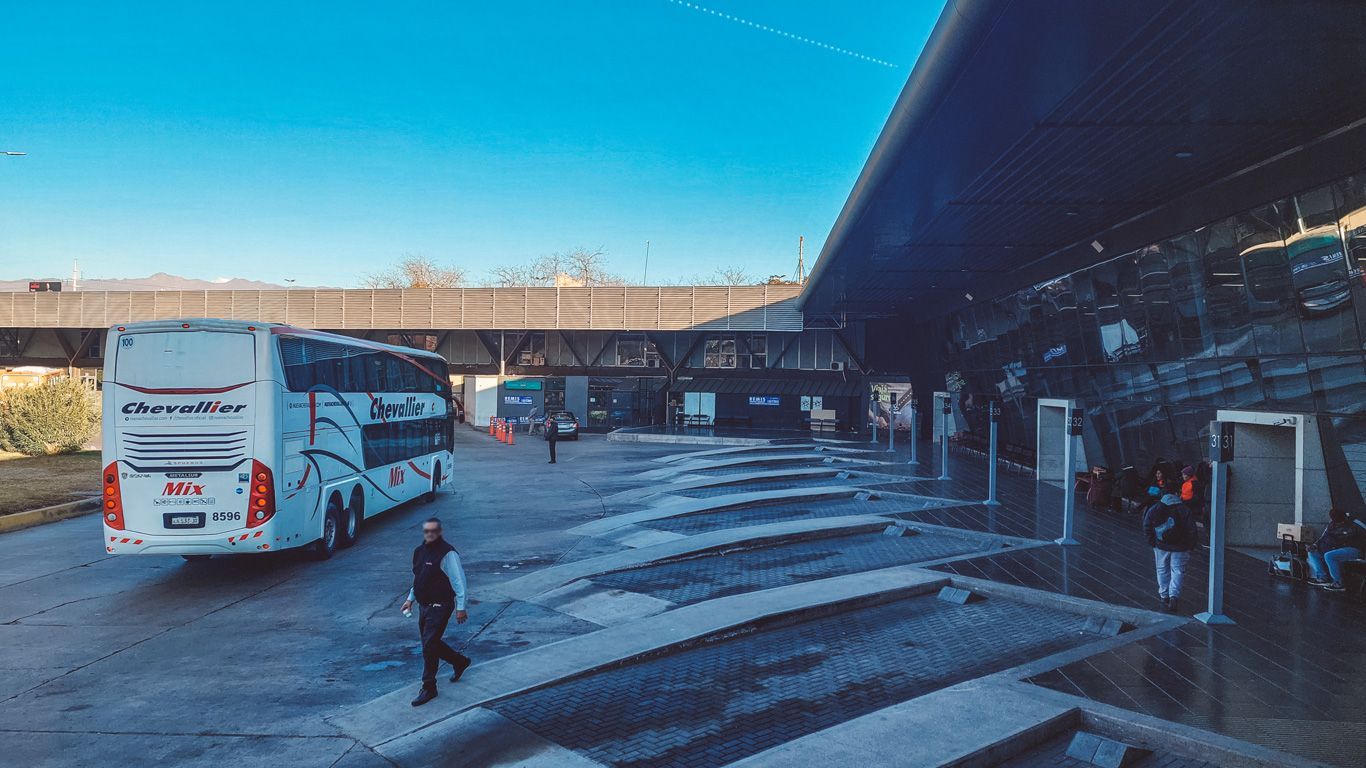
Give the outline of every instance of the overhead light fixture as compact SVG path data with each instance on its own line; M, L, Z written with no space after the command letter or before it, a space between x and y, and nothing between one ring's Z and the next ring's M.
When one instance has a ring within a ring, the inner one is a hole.
M1181 149L1175 151L1173 154L1176 159L1189 159L1195 156L1195 152L1189 149Z
M973 300L973 295L970 293L965 293L964 295L965 297L969 302Z
M1091 243L1091 247L1098 253L1103 252L1104 246L1097 240L1093 240Z
M1075 217L1079 215L1079 212L1075 210L1069 210L1064 213L1070 217Z

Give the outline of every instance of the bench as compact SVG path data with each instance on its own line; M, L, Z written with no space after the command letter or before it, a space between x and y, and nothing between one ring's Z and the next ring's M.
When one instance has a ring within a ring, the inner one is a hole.
M828 431L833 432L837 430L836 412L832 409L812 409L810 419L810 428L812 432L821 433Z
M1358 599L1366 598L1366 557L1341 562L1343 570L1343 586L1349 588L1348 581L1349 576L1355 577L1356 583L1356 588L1355 592Z

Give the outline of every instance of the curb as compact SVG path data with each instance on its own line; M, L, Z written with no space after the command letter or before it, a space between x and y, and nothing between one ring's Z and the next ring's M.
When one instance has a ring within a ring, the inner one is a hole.
M680 445L763 446L771 444L769 440L760 438L726 437L721 437L698 435L682 435L627 433L616 431L608 434L607 438L608 442L631 443L647 443Z
M99 506L99 496L71 502L0 516L0 533L10 532L88 514L97 510Z

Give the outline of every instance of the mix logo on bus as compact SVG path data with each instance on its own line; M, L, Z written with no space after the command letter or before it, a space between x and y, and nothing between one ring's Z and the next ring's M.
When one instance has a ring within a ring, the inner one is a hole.
M402 485L405 480L405 472L403 466L395 466L390 469L389 486L391 488Z
M204 485L181 481L179 482L167 482L162 492L162 496L203 496Z
M380 397L376 397L372 400L370 412L370 419L387 420L397 418L403 418L422 415L426 408L426 402L420 402L415 396L409 396L399 403L386 402Z

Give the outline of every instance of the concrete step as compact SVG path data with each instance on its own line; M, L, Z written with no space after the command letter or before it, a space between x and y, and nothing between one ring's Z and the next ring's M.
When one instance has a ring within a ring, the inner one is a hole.
M879 494L854 486L818 486L818 487L746 492L703 498L678 498L660 502L649 508L607 517L585 523L569 530L571 534L589 536L602 536L615 529L644 522L701 513L759 504L768 504L840 498L852 498L861 493L871 493L874 499Z
M663 653L706 638L783 617L804 616L935 591L950 578L909 565L837 577L722 598L670 611L471 666L457 685L442 685L439 698L419 709L407 704L416 691L410 685L327 719L330 723L400 765L439 765L446 755L458 754L472 735L455 716L484 704L646 655Z

